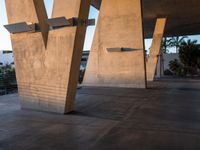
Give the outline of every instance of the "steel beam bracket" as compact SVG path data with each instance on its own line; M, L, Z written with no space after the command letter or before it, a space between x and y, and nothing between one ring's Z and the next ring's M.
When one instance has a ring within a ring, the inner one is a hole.
M123 47L119 48L115 47L117 48L107 48L107 51L110 52L127 52L140 50L142 49L127 48L125 48Z
M4 26L8 31L9 32L13 34L20 33L28 32L32 32L32 33L37 31L40 30L39 27L39 25L35 23L27 22L20 22L18 23L17 23L5 25Z
M51 29L56 29L64 27L82 26L91 26L95 25L95 19L90 19L82 20L74 17L72 18L67 19L64 17L59 17L57 18L47 19L47 24L51 27L53 28Z

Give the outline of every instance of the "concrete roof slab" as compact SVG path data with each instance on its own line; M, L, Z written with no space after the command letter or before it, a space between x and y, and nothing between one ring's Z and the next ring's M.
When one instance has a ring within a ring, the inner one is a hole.
M150 38L152 37L157 17L167 17L168 19L165 32L165 36L189 35L191 35L200 34L200 1L198 0L142 0L143 6L143 14L144 30L145 36L146 38ZM92 0L92 5L98 9L100 9L101 1L102 0Z

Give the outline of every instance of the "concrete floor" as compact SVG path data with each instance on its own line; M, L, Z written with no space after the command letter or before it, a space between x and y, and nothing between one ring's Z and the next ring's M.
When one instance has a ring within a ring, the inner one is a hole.
M142 89L100 88L83 88L78 91L76 105L77 112L67 115L62 115L26 110L20 110L18 95L10 95L0 97L0 150L84 150L145 150L196 150L200 149L200 80L190 80L186 81L180 80L164 80L166 81L151 83L150 88L146 90Z

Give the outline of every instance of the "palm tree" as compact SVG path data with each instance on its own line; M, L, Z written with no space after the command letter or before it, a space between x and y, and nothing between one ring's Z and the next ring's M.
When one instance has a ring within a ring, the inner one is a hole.
M176 37L168 37L170 38L165 37L163 38L162 45L162 52L164 53L168 53L169 52L169 48L175 47L176 53L178 53L179 46L180 46L182 42L184 42L186 38L189 38L186 36L181 36L183 37L179 36L174 36Z
M184 42L186 38L189 38L186 36L181 36L183 37L179 36L174 36L176 37L171 37L171 47L175 47L176 53L178 53L178 50L182 42L183 43Z
M172 39L170 38L164 37L162 41L161 52L162 53L168 53L169 51L169 49L167 49L173 46L172 43Z
M185 65L185 69L186 68L188 73L190 73L190 71L194 70L194 71L198 69L199 65L200 53L200 45L197 44L197 40L190 40L182 42L180 46L179 47L179 55L181 62Z

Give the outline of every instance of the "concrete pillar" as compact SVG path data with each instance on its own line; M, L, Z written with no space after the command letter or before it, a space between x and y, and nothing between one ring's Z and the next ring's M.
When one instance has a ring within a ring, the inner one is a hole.
M75 98L81 58L85 35L86 30L86 26L82 25L75 27L65 27L54 30L50 30L46 22L47 16L44 5L43 0L19 0L6 0L6 4L9 23L28 22L39 23L41 32L15 34L11 34L12 43L14 52L14 56L16 68L16 73L19 91L21 99L22 108L61 113L66 113L74 110L74 100ZM89 14L90 0L55 0L54 2L53 17L64 17L68 18L77 17L81 19L87 19Z
M165 26L166 24L166 20L168 19L164 18L158 18L156 22L156 24L153 37L152 45L150 49L150 53L147 61L147 80L149 81L153 81L155 76L156 67L158 62L158 58L160 54L160 51L163 37L164 33Z
M141 7L141 0L103 0L101 6L99 18L92 47L89 58L84 80L83 85L88 86L128 87L142 88L146 87L145 58L144 44L143 33L142 18Z
M161 56L159 54L158 61L156 68L156 76L154 77L159 78L161 78Z

